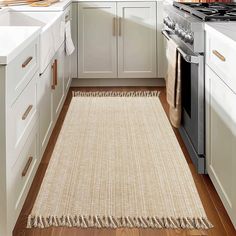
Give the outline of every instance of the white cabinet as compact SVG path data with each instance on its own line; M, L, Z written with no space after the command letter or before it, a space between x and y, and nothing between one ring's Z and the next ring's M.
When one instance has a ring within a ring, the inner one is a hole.
M0 65L0 142L0 230L0 235L8 236L12 235L15 224L23 205L38 166L40 158L39 151L39 135L38 122L39 114L37 104L37 83L39 79L39 63L38 52L39 38L33 38L23 45L18 55L14 58L6 65Z
M72 56L68 56L65 51L64 49L64 93L66 94L68 91L70 87L72 76L72 60L73 54Z
M60 48L55 56L54 60L53 69L53 79L55 84L53 88L52 87L53 97L53 113L54 119L57 119L64 101L64 62L65 56L64 47L64 43Z
M63 43L60 48L54 57L52 61L48 66L45 71L40 77L38 88L38 97L40 121L40 145L41 153L42 155L46 147L54 126L55 124L64 102L66 94L64 92L64 62L65 58L64 45Z
M117 2L118 22L119 20L118 27L118 77L121 78L151 78L156 77L156 9L156 2Z
M51 133L53 125L53 108L52 85L52 71L51 64L48 66L45 71L40 77L38 85L38 94L39 112L40 120L39 118L40 136L40 147L41 153L43 153L45 149Z
M236 177L236 94L206 65L206 147L207 169L209 175L229 215L236 228L236 187L235 183Z
M116 16L116 2L90 2L88 3L80 3L79 8L78 15L79 13L78 22L79 29L78 42L78 78L112 78L117 77L117 56L115 24Z
M156 77L157 58L156 45L156 2L89 2L85 3L79 3L78 32L78 78L151 78Z

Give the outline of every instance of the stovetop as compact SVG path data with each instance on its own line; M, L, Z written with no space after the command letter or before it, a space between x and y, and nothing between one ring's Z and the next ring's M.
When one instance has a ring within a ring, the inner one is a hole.
M236 3L222 3L218 2L206 3L186 3L174 2L173 5L177 8L188 13L197 17L204 21L236 21Z

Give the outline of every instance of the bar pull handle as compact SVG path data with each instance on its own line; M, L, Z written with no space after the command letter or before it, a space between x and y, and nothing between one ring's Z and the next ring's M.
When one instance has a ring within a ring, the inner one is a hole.
M33 107L33 105L29 105L28 107L22 116L22 120L25 120L29 114Z
M51 88L54 90L57 84L57 61L55 58L53 65L52 64L53 75L53 79Z
M220 53L216 50L214 50L212 51L214 55L220 59L221 61L225 62L226 60L226 58Z
M57 59L55 59L55 85L57 85L58 81L58 67L57 69L58 66Z
M27 173L33 159L33 158L34 157L30 156L23 170L21 176L22 174L22 177L26 176Z
M116 36L116 17L114 17L113 20L113 27L112 25L113 29L112 28L113 31L113 36Z
M30 57L27 58L22 64L22 68L25 68L30 62L30 61L34 58L30 56Z
M119 17L119 36L121 36L122 32L122 17Z

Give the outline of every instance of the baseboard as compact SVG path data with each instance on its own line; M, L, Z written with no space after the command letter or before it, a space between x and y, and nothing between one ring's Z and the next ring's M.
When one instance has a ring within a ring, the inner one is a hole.
M105 87L124 86L161 86L159 87L165 86L165 82L164 78L120 78L118 79L110 78L88 79L77 78L73 78L72 80L71 87Z

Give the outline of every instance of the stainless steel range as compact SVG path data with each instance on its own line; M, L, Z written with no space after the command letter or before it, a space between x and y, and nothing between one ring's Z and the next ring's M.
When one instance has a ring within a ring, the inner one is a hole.
M177 49L181 56L181 70L182 92L182 117L181 126L179 129L181 135L186 145L193 162L195 165L199 173L205 173L205 127L204 88L204 37L204 21L236 20L236 3L224 4L226 3L182 3L174 2L172 6L166 6L165 11L167 16L164 20L164 28L162 32L165 37L169 40L173 40L177 43L178 47Z
M204 92L204 37L204 21L223 21L236 20L236 3L184 3L174 2L172 6L166 6L165 11L167 16L164 20L164 28L162 32L165 37L169 40L174 40L178 46L177 50L178 50L181 56L181 70L182 92L182 117L181 126L179 129L181 135L186 145L193 162L195 165L199 173L205 173L205 126L204 101L205 97Z

